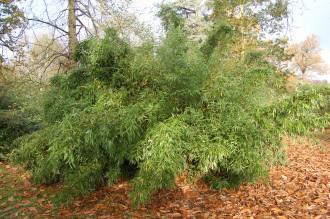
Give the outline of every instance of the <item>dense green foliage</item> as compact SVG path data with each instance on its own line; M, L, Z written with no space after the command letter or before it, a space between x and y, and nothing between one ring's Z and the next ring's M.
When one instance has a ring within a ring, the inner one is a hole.
M22 110L22 106L21 102L19 98L17 98L17 94L10 84L4 80L0 82L0 160L6 159L5 155L10 152L13 147L12 142L17 138L25 134L32 132L38 128L37 123L30 118L31 115L27 112Z
M296 93L290 94L286 93L284 86L285 77L266 61L266 55L262 51L250 49L238 56L233 56L230 49L235 44L234 31L228 23L217 24L201 47L190 43L179 25L169 25L165 38L159 46L147 41L141 47L133 47L121 39L114 30L109 29L103 39L91 39L83 42L77 47L76 58L80 65L69 74L53 78L49 92L45 95L44 108L44 119L47 123L44 128L18 140L20 146L13 154L13 160L26 166L31 172L36 183L50 183L63 182L64 186L61 198L68 201L77 196L90 192L103 182L111 184L121 178L130 175L132 184L131 199L135 205L144 204L149 200L151 194L159 189L173 187L177 176L187 171L193 180L204 176L216 188L267 177L268 168L283 154L280 141L283 134L303 134L316 128L322 128L329 125L329 88L305 88Z

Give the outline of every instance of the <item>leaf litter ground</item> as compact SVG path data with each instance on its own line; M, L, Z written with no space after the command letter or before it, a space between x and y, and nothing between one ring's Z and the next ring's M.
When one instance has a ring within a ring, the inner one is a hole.
M330 130L318 138L319 143L304 139L286 139L287 145L287 150L289 161L287 165L273 168L270 173L270 180L268 184L243 184L238 189L217 191L209 189L205 184L199 183L195 186L191 186L181 179L177 179L177 189L170 191L161 191L154 195L149 205L136 209L132 208L128 196L130 187L127 181L120 182L111 187L101 187L95 192L90 195L75 201L70 207L54 208L51 201L53 196L58 192L60 186L35 186L28 181L29 176L20 168L1 163L0 168L0 218L136 218L283 218L317 218L321 219L330 217Z

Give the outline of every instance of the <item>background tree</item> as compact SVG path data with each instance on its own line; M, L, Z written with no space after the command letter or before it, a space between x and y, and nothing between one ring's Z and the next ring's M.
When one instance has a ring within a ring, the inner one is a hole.
M321 51L320 45L318 40L316 36L314 35L310 35L312 36L308 36L303 42L293 44L289 47L288 52L293 56L291 61L293 66L292 66L294 71L300 71L302 75L304 75L308 72L311 71L315 71L321 73L325 72L327 69L326 65L323 60L320 53Z
M0 59L0 76L2 71L2 64L4 60L4 54L6 50L14 51L17 47L15 44L18 40L22 34L22 28L24 25L24 17L23 13L19 9L17 5L15 3L18 1L10 0L0 0L0 46L1 50Z
M179 25L184 28L185 32L190 40L196 43L202 43L206 38L206 34L211 28L212 24L208 16L211 11L209 9L205 3L205 1L191 0L180 0L176 1L166 4L160 5L160 11L158 14L161 19L166 31L168 29L171 22L177 26Z
M47 84L50 78L60 73L63 73L65 70L64 66L66 66L68 60L61 55L65 52L64 46L57 39L53 39L49 34L43 34L34 42L31 49L27 51L26 63L19 70L19 74L24 78L33 82L43 85Z
M55 14L52 12L51 5L45 0L43 0L44 6L44 14L43 18L36 16L36 15L33 9L33 5L34 1L32 0L30 3L31 9L26 13L29 14L28 20L31 28L36 26L40 28L40 24L46 25L47 27L52 29L52 37L55 39L62 39L63 42L65 42L67 51L61 55L67 58L69 62L69 68L74 67L74 59L73 55L78 40L77 25L77 0L67 0L65 4L64 1L59 1L56 6L61 10L57 10ZM63 3L67 6L62 8Z
M242 55L246 49L258 47L260 46L257 39L266 39L266 35L272 34L274 41L273 45L275 45L280 33L287 27L287 22L289 15L289 1L278 0L274 1L266 0L257 1L249 0L234 1L226 0L224 1L210 1L209 5L213 8L213 12L211 18L215 23L220 21L231 26L235 32L235 40L240 42L233 45L232 50L234 53L231 55Z
M119 1L118 0L106 1L98 0L96 5L94 6L96 11L98 12L98 16L94 17L94 23L93 25L97 31L95 34L98 38L102 32L106 29L110 27L116 29L121 38L133 44L138 45L146 40L152 41L154 37L150 27L139 21L137 14L128 10L131 4L131 0L127 0Z
M68 45L69 49L69 59L70 65L74 65L75 61L74 60L74 54L78 39L77 38L76 24L77 20L76 14L75 9L76 11L76 1L74 0L68 0L68 35L69 41Z
M59 1L41 0L40 1L30 0L26 12L29 23L29 29L33 31L36 37L38 32L34 32L36 29L45 28L49 32L52 39L56 39L65 46L62 56L68 59L68 69L72 68L75 63L73 55L77 42L90 37L99 37L102 33L105 27L111 26L123 29L128 27L132 30L136 20L138 20L135 17L129 16L127 10L130 0L125 0L121 1L117 0L63 0ZM135 25L135 29L137 29L142 25ZM42 12L37 12L37 8ZM121 15L125 12L125 16ZM131 22L126 22L127 19ZM113 19L115 17L118 19ZM126 24L131 23L131 25Z

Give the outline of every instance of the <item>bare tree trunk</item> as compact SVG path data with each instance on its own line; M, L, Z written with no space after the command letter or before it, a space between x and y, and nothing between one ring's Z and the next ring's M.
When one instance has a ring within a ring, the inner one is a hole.
M74 60L74 53L76 46L78 39L77 41L76 26L76 22L75 5L75 0L67 0L69 1L69 5L68 9L69 9L68 21L68 25L69 33L68 31L69 39L69 56L70 68L73 68L75 65L76 64Z
M2 80L4 75L3 70L3 60L0 54L0 83Z

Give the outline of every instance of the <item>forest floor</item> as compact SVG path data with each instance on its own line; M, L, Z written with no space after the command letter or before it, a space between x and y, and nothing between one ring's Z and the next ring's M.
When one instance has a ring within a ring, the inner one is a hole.
M318 145L314 141L286 139L287 145L288 161L287 165L273 168L270 173L270 180L268 184L242 184L238 189L217 191L213 190L202 184L192 186L178 181L178 188L172 191L161 191L153 196L150 204L143 208L135 209L131 207L128 196L129 186L128 182L121 182L111 187L102 187L87 197L77 200L69 207L54 208L50 200L58 190L58 186L35 186L28 181L29 176L20 168L0 163L0 218L283 218L330 218L330 131L318 137Z

